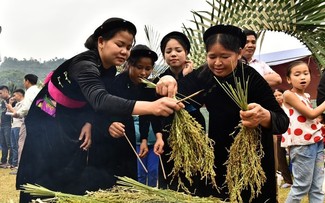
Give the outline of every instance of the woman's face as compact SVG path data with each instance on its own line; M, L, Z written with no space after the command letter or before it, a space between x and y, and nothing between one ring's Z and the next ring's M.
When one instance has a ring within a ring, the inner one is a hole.
M183 68L183 65L185 65L187 52L186 51L182 45L176 40L174 39L170 39L167 43L163 54L166 62L170 67L175 68Z
M98 49L102 63L103 63L104 68L108 68L112 66L118 66L123 64L127 59L130 55L130 50L133 44L134 36L130 33L126 31L118 31L114 36L114 37L108 40L103 40L102 36L98 38Z
M148 57L141 57L137 62L135 65L131 65L129 68L129 76L132 82L136 84L142 83L141 82L140 78L148 78L151 73L152 73L153 67L152 59Z
M238 61L241 57L241 54L239 54L233 51L225 49L221 44L217 42L211 46L207 53L207 61L209 68L213 73L215 75L219 77L225 77L231 73L237 65Z
M277 101L281 106L283 102L283 96L282 92L278 91L275 91L274 94L274 96Z

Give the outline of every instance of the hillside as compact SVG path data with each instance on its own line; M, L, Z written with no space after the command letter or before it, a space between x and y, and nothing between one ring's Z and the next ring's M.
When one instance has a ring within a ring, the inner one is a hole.
M55 69L66 60L62 58L55 58L48 61L41 62L37 60L32 58L28 60L24 59L23 60L19 60L15 58L7 57L6 56L0 66L0 85L15 86L18 88L23 88L23 81L24 75L31 73L36 75L38 76L40 81L42 81L49 72Z

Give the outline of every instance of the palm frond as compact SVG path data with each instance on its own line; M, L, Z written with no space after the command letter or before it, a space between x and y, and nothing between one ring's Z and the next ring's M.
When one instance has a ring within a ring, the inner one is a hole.
M253 0L245 0L241 1L233 0L209 0L205 1L211 6L211 11L192 11L193 15L193 20L191 20L195 28L187 27L183 26L184 32L190 39L193 51L192 58L195 64L201 64L206 59L203 55L204 51L203 41L201 37L206 29L212 25L219 24L231 24L243 28L255 30L259 33L265 33L265 31L276 31L283 32L296 38L308 48L316 59L322 69L325 69L325 2L322 0L313 0L309 1L297 0L267 0L263 1Z
M161 38L159 32L155 31L153 27L146 25L145 25L144 29L148 45L149 48L156 52L158 56L158 60L156 61L154 69L152 74L154 78L159 75L167 69L168 67L163 58L163 54L161 52L160 48L160 44Z

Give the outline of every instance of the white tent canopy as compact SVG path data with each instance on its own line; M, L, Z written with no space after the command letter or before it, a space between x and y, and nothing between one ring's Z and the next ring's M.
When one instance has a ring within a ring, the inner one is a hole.
M275 52L262 54L259 54L255 52L254 58L258 58L257 59L265 62L269 65L271 66L285 63L299 59L306 57L311 55L311 52L306 48L296 48L298 49L294 49L288 50Z

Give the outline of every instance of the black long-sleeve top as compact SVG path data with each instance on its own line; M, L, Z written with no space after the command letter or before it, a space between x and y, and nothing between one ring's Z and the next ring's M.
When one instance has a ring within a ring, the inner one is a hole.
M128 71L126 71L116 76L111 88L113 94L126 99L134 100L153 101L157 99L155 89L147 88L145 84L134 84L130 79ZM139 116L139 122L140 140L147 139L149 130L150 123L152 126L153 130L155 134L161 132L162 128L161 121L160 117L155 116L151 115L146 115L142 116ZM130 125L134 127L133 121Z
M98 52L94 50L89 50L78 55L63 63L54 73L51 79L53 83L62 93L70 98L82 101L86 101L92 108L94 111L103 113L112 116L116 115L123 116L131 115L136 101L120 98L109 93L108 94L107 87L111 82L106 80L112 80L112 76L116 75L116 67L110 67L109 69L105 69L102 65Z
M222 186L225 182L226 167L224 164L228 157L228 151L234 139L229 135L233 132L240 121L240 117L239 113L240 109L225 92L217 82L207 65L204 65L196 71L190 74L178 81L179 92L188 95L204 88L204 93L192 98L205 105L209 113L209 130L208 134L215 142L214 148L216 172L216 180L218 185ZM289 120L282 108L278 104L273 95L271 88L263 78L252 68L239 62L234 72L235 76L239 78L243 81L249 80L248 87L248 103L257 103L266 109L271 113L271 128L261 128L261 140L265 154L262 160L262 166L267 176L267 180L262 189L262 193L253 202L275 201L276 193L274 160L273 145L273 134L282 134L288 129ZM204 188L201 188L206 195L211 195L223 198L227 198L227 188L221 189L219 195L216 190L212 189L209 185ZM234 87L234 81L233 72L225 78L217 78L223 83L227 82ZM249 194L242 194L244 202L248 201Z
M325 73L323 73L320 81L318 86L317 93L317 105L319 105L323 102L325 101Z

